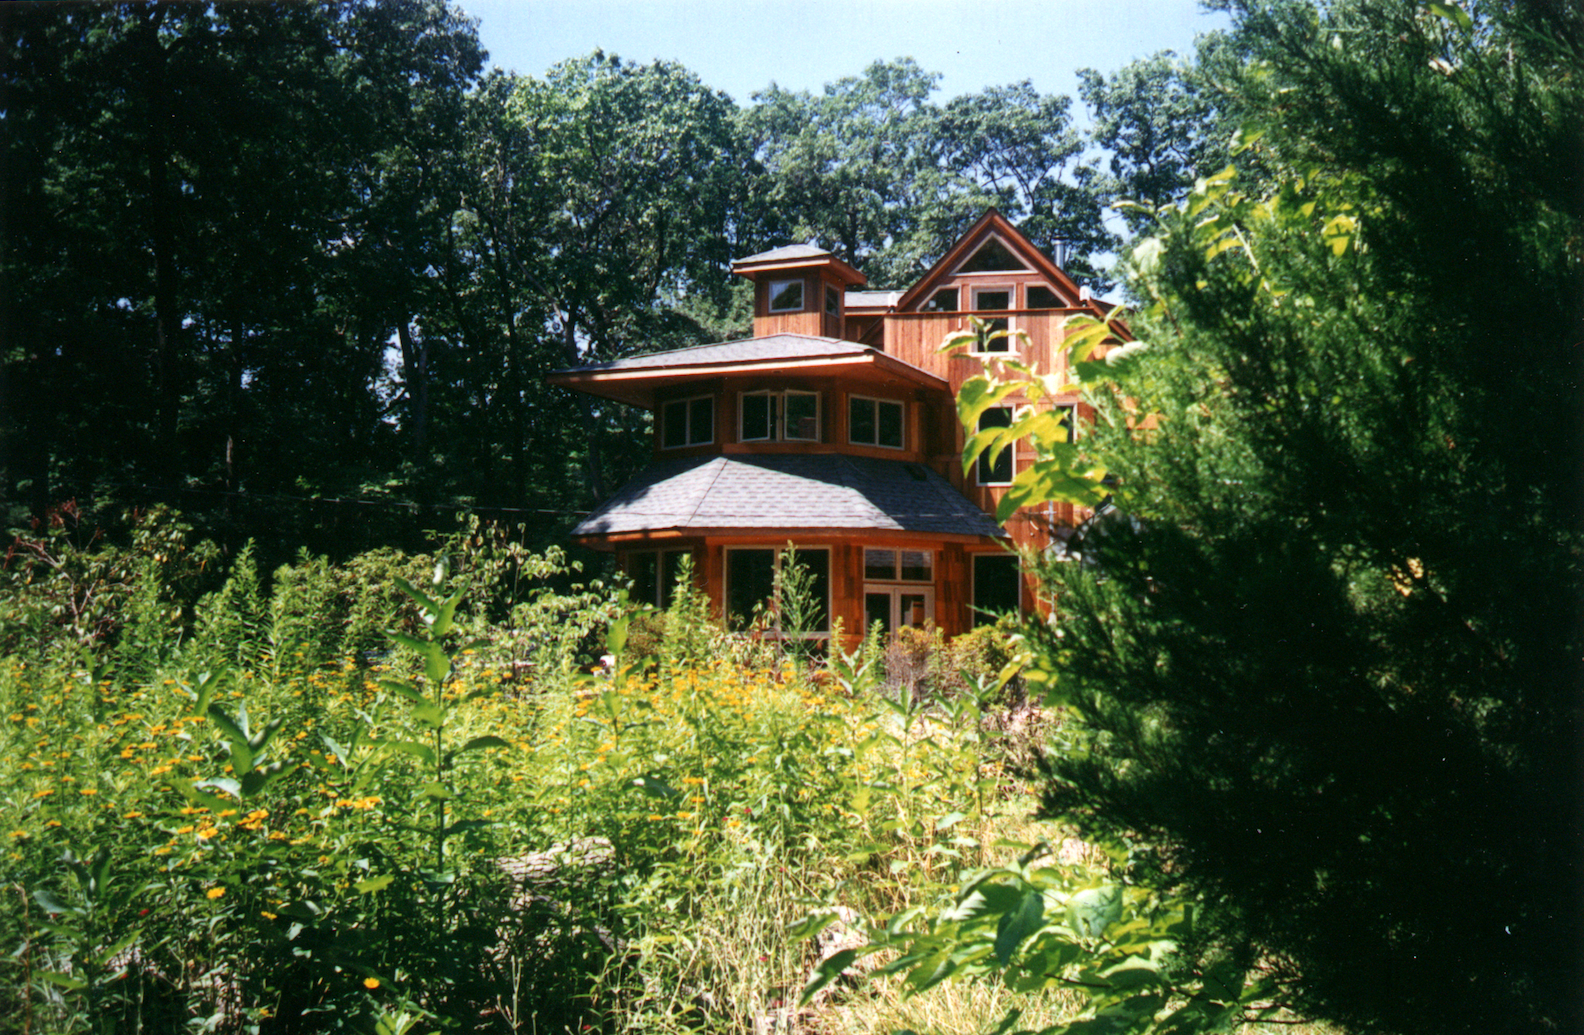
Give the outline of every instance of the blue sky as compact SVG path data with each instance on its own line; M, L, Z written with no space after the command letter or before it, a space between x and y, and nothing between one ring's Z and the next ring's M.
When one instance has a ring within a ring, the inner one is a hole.
M1164 48L1189 53L1196 35L1226 25L1224 16L1202 13L1194 0L843 0L452 0L480 21L480 35L494 65L535 77L562 60L602 49L633 61L676 60L742 104L772 81L787 89L818 91L825 83L860 73L873 61L912 56L925 70L942 73L937 101L990 86L1030 80L1040 92L1077 96L1076 69L1089 66L1106 73Z

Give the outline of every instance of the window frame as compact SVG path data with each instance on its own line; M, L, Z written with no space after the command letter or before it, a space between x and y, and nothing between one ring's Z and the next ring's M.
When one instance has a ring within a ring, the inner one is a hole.
M772 554L771 583L768 592L754 600L755 605L774 598L774 580L778 574L786 546L745 545L724 547L722 559L722 611L724 620L731 629L735 617L743 622L742 626L731 631L744 632L752 630L752 614L734 615L731 610L733 595L732 555L737 553L766 552ZM803 634L801 638L815 640L829 639L831 630L834 589L831 566L834 558L834 549L827 545L800 545L792 542L792 547L800 557L816 552L825 554L823 614L823 627ZM772 624L762 631L781 638L787 638L780 626L779 615L776 615Z
M775 442L819 443L823 441L823 413L822 392L797 389L758 389L738 392L738 441L760 443ZM814 434L811 438L787 434L787 401L790 396L811 397L814 401ZM769 401L768 432L766 436L749 437L746 433L744 400L751 397L765 397Z
M824 311L828 315L838 318L841 314L841 301L840 294L836 288L829 284L824 284Z
M848 394L848 444L905 451L908 443L907 412L907 405L906 401L852 393ZM875 441L857 440L854 436L853 405L860 402L873 403L873 421L875 432ZM880 404L896 406L899 410L900 443L894 446L880 441Z
M863 575L865 584L892 583L905 586L934 585L936 569L935 562L935 551L927 549L916 549L910 550L897 547L872 547L864 546L862 555ZM922 554L926 559L926 564L929 574L924 578L907 578L902 574L905 569L902 555L907 553ZM870 554L888 553L892 555L890 573L884 576L871 574Z
M715 428L717 421L715 398L713 394L701 394L667 400L660 405L660 426L661 450L667 450L712 445L716 441ZM694 441L693 419L694 413L693 404L700 401L708 401L710 417L710 434L706 439ZM669 421L666 413L674 406L684 406L684 442L670 443L667 431Z
M807 310L807 289L806 278L798 277L770 280L767 285L766 311L771 314L803 312ZM796 306L776 306L776 297L780 290L795 285L798 289Z
M998 621L1000 616L981 607L978 597L979 577L978 563L984 558L1004 563L1011 560L1015 574L1016 606L1016 615L1021 618L1024 613L1023 596L1022 567L1015 554L1007 553L988 553L980 552L970 554L969 589L969 605L970 627L975 628Z
M988 462L988 451L983 452L975 459L974 472L976 485L986 487L1004 487L1013 483L1017 474L1017 442L1015 441L1006 446L996 464L1005 463L1010 472L1006 480L985 480L984 473ZM991 406L982 412L976 427L976 432L988 430L992 427L1011 427L1016 421L1016 409L1012 406ZM985 417L994 412L1003 412L1007 414L1007 424L986 426L984 422Z
M652 594L644 594L634 602L651 605L661 610L668 609L672 602L671 590L675 583L674 568L670 578L667 574L667 559L683 555L694 555L693 547L661 548L652 548L626 551L626 574L633 584L632 588L635 594L642 588L635 570L640 557L653 557L655 566L653 575L654 585ZM697 587L699 570L695 558L694 581Z
M979 340L975 342L970 355L996 356L1016 354L1017 350L1013 348L1013 323L1011 314L1016 310L1018 299L1017 283L988 283L967 285L971 307L964 312L992 325L989 330L1006 330L1006 335L998 340L1000 348L981 348ZM1000 309L986 309L980 305L980 296L985 293L1005 293L1008 305ZM982 313L1005 313L1005 316L985 317Z

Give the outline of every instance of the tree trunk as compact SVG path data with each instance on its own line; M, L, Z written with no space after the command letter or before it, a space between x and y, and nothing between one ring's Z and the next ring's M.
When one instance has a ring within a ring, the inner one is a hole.
M427 372L428 350L427 340L421 337L415 342L409 323L405 318L397 324L398 338L403 358L403 372L409 400L409 417L415 461L420 463L425 459L427 408Z

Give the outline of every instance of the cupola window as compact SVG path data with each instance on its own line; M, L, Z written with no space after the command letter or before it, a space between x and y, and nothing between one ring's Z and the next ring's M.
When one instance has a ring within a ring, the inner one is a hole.
M771 313L796 312L804 310L804 281L800 279L774 280L770 282L768 290L768 308Z

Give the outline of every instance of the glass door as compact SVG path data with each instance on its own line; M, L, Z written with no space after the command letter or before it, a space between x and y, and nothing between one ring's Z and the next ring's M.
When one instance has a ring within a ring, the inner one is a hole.
M933 587L898 587L865 585L865 628L872 628L875 622L880 622L887 636L902 627L920 627L933 619Z

